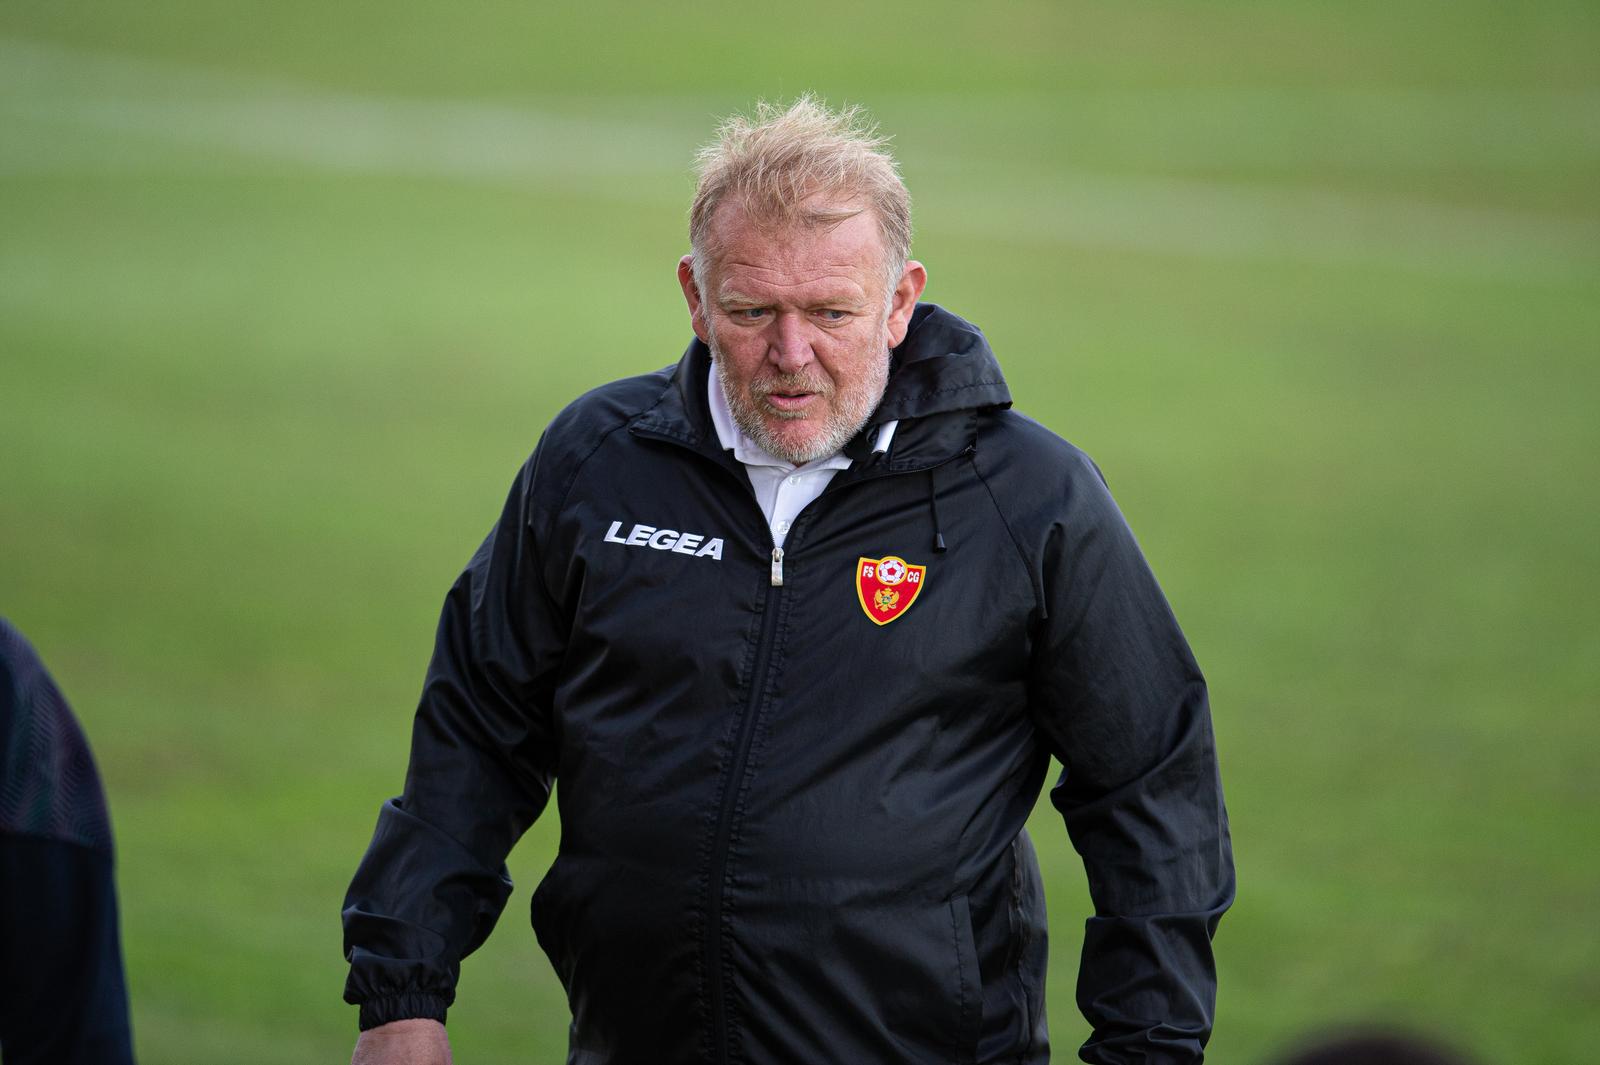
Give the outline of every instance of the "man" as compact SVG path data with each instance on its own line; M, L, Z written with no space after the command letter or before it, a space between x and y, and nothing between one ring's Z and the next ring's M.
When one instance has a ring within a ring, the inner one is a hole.
M9 1065L132 1065L133 1055L118 925L111 828L99 775L80 724L32 646L8 621L0 617L0 1056Z
M442 1025L461 959L487 937L511 889L502 860L560 780L561 848L532 901L533 928L566 988L573 1013L568 1063L1046 1061L1044 897L1025 824L1054 753L1066 767L1051 796L1085 862L1096 909L1085 940L1078 1001L1096 1028L1082 1055L1090 1062L1197 1062L1208 1034L1215 989L1209 938L1233 894L1231 857L1203 681L1164 599L1092 464L1070 445L1017 413L991 350L975 327L919 299L927 273L909 258L909 198L879 140L808 99L726 123L702 158L688 254L677 267L696 338L675 367L592 391L555 418L514 484L500 520L448 596L417 718L405 794L388 804L346 901L347 1000L362 1005L356 1061L448 1061Z

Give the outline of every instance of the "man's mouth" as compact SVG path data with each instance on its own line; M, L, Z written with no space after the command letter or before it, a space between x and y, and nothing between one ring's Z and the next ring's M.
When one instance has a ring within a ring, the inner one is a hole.
M767 403L779 411L802 411L818 395L813 392L798 391L794 392L774 391L767 393L764 397Z
M785 419L798 419L811 417L812 410L825 400L830 390L822 383L803 379L803 375L796 375L788 380L779 379L760 382L755 385L756 398L769 414Z

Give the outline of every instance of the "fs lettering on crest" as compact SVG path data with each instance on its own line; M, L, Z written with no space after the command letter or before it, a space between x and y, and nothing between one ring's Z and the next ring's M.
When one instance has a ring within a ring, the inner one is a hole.
M926 565L911 565L896 555L875 559L863 557L858 559L856 578L858 598L865 613L877 625L885 625L904 614L917 599L926 582Z

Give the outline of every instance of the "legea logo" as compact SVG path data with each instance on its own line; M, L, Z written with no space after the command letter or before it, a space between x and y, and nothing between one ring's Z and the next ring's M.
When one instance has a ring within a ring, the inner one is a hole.
M641 524L634 524L626 535L621 535L622 521L613 521L604 537L605 542L635 547L645 547L660 551L669 551L699 558L706 557L721 561L724 542L722 538L706 538L703 534L687 533Z

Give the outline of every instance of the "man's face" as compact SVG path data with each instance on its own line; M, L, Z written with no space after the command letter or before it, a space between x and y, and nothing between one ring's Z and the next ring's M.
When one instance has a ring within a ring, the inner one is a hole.
M890 348L902 341L925 277L921 264L909 263L892 294L886 291L885 254L875 215L865 210L833 226L768 228L753 222L737 202L726 202L713 217L711 246L718 252L705 271L703 293L694 280L689 256L680 261L679 273L696 333L711 349L728 404L739 427L770 454L798 465L835 453L861 429L881 399L887 378Z

